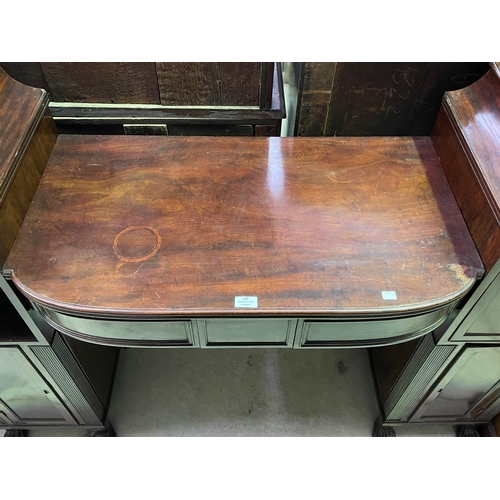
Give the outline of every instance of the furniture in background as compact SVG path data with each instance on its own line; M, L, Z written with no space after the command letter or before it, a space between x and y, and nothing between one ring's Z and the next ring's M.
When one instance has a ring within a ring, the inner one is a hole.
M409 62L391 63L327 63L306 62L302 63L283 63L284 79L287 85L287 135L310 136L409 136L430 135L439 110L444 92L460 89L473 83L488 71L488 63L413 63Z
M9 75L24 84L45 89L51 96L50 110L60 133L138 134L159 135L225 135L248 136L280 136L281 121L284 116L284 103L282 77L280 63L263 63L257 62L235 63L220 62L194 63L0 63Z

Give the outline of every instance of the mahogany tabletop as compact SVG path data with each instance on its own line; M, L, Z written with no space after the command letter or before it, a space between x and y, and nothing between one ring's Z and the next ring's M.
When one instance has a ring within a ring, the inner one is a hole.
M464 295L484 270L429 138L392 137L348 138L284 138L97 136L60 135L5 268L19 288L34 301L68 313L102 316L170 316L259 315L318 316L395 315L432 309ZM246 301L235 302L235 297L249 297L250 307L238 307Z

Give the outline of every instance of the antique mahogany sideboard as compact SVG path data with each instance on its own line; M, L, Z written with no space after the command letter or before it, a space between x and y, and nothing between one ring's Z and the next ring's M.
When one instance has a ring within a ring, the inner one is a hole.
M250 347L306 348L369 347L381 410L374 434L384 436L388 425L419 421L486 422L500 410L500 379L498 315L500 256L498 145L500 86L497 65L484 78L465 90L447 94L432 137L287 138L232 138L56 135L43 90L25 87L0 73L0 131L4 146L0 158L2 247L2 290L30 329L29 338L0 338L2 349L43 363L45 381L52 377L58 362L66 371L55 383L58 403L81 425L103 425L117 347L195 348ZM0 385L4 424L15 429L31 423L17 418ZM78 346L101 350L100 363L80 361ZM86 422L74 401L94 412L97 420ZM67 385L72 383L80 393L70 401ZM49 362L39 349L50 349Z

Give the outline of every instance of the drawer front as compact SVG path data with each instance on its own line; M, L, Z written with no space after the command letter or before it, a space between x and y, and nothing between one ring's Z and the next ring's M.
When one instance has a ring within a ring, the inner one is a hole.
M151 345L180 347L185 346L196 346L197 344L190 321L118 321L75 317L44 309L41 314L58 330L71 336L85 340L100 340L108 345L127 346L151 346Z
M201 347L292 347L297 320L277 319L215 319L213 320L202 320L198 321L198 326L200 337Z
M299 348L311 347L315 348L328 347L367 347L390 344L409 340L423 335L431 331L445 320L450 308L446 308L415 317L391 319L375 319L368 321L345 320L341 321L315 320L303 320L299 321L294 347Z

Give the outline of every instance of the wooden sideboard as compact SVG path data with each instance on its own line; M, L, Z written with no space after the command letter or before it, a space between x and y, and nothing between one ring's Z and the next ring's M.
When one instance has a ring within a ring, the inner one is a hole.
M12 296L16 290L30 302L30 314L69 347L73 341L101 349L128 347L168 348L273 347L302 349L369 347L382 411L374 433L382 436L390 425L415 421L486 422L497 409L496 321L498 240L495 124L500 82L494 65L486 77L462 92L447 95L432 137L300 138L221 138L60 135L42 162L44 174L21 216L22 226L2 214L16 241L5 242L8 253L2 270ZM1 132L15 152L4 161L4 170L14 179L29 168L16 151L30 151L33 125L11 119ZM36 117L48 117L43 92L19 86L1 74L8 91L0 93L6 103L29 92L38 99ZM5 106L10 117L18 108Z

